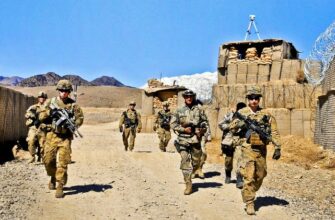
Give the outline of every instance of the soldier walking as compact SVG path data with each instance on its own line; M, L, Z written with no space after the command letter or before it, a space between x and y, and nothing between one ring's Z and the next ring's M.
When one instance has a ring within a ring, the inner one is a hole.
M142 128L141 117L140 113L138 113L135 109L136 103L135 101L131 101L127 110L123 112L119 121L119 129L121 133L122 131L122 136L125 149L126 152L129 149L131 152L134 148L136 133L140 133ZM129 138L129 142L128 144L128 140Z
M186 195L192 194L192 186L191 175L193 171L199 169L202 152L200 143L199 139L196 134L200 125L201 120L200 117L200 111L199 107L196 102L196 95L192 90L187 90L183 93L183 97L185 100L185 105L182 107L177 109L176 113L172 116L171 125L172 128L177 135L178 136L175 142L176 149L180 153L181 157L181 161L180 168L183 174L186 187L184 193Z
M275 118L266 111L266 110L259 107L259 103L262 96L260 87L254 86L248 90L246 98L248 99L248 106L238 111L240 113L240 117L236 118L231 124L231 128L235 133L240 129L246 128L244 135L242 146L242 162L240 171L243 177L244 183L243 182L242 195L243 201L246 205L246 211L248 215L255 215L254 202L256 193L262 185L263 180L267 174L266 160L267 146L270 141L275 145L275 150L273 155L273 159L278 160L281 155L281 147L279 141L279 135ZM260 128L264 133L259 131L255 132L255 127ZM250 122L253 123L254 127L250 126Z
M38 103L31 106L27 109L25 116L26 120L26 124L29 128L28 133L26 140L28 144L28 149L31 155L31 160L30 158L29 163L32 163L36 161L40 161L43 155L43 149L45 138L45 133L42 129L41 123L38 117L40 112L42 111L45 106L44 105L47 98L47 94L42 91L38 93Z
M162 103L163 107L163 109L159 111L155 117L155 120L153 130L157 132L158 136L159 140L160 138L159 148L162 152L166 152L166 148L171 138L170 125L172 114L169 108L169 103L170 102L166 101Z
M222 131L223 132L221 145L222 153L225 154L225 183L228 184L231 182L231 173L233 169L233 164L234 154L237 149L238 151L240 140L240 136L243 132L240 130L234 134L230 131L230 124L233 120L234 112L246 107L246 103L241 102L236 105L236 109L226 114L221 122L219 122L219 127ZM237 160L236 179L236 187L238 188L242 188L243 184L242 176L241 175L239 171L240 163L239 164L241 155Z
M211 141L211 133L208 118L203 107L203 103L199 100L197 100L198 106L200 110L200 126L198 136L200 142L202 154L201 155L200 164L199 168L193 171L192 175L192 179L198 177L202 179L206 178L205 177L205 176L202 169L205 162L207 158L206 143Z
M69 95L73 90L71 82L67 80L60 80L57 84L56 90L58 90L58 96L46 101L46 109L39 114L39 119L46 124L46 131L47 129L43 160L47 173L51 178L49 184L49 190L56 190L55 198L64 198L63 187L67 181L67 167L71 160L71 144L74 134L69 127L57 113L62 110L65 110L69 118L76 128L80 127L83 123L84 118L82 110ZM57 188L56 187L56 182L58 183Z

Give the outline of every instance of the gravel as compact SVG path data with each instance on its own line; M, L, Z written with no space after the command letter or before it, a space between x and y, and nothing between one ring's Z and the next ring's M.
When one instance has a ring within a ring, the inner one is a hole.
M40 177L41 177L42 172L45 172L42 165L29 164L25 161L10 161L0 166L0 219L27 219L27 216L29 216L29 209L37 203L37 194L39 190L43 185Z

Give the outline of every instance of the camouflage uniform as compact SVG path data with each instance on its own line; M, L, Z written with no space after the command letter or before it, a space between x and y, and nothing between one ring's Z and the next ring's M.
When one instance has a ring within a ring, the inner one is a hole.
M225 154L225 172L226 176L225 183L230 183L231 179L231 173L233 169L233 162L234 156L237 150L237 155L239 156L237 159L237 164L236 175L237 183L236 181L237 188L241 188L242 186L242 178L239 171L240 168L241 156L240 150L241 140L239 135L241 132L234 134L230 131L230 124L233 120L234 112L230 112L225 115L223 120L219 123L219 127L223 132L221 145L223 154Z
M159 111L155 117L154 127L154 131L156 131L160 140L159 147L161 151L165 152L166 150L166 148L171 138L170 125L172 114L168 108L169 105L168 102L163 102L163 107L166 108Z
M38 118L40 112L45 108L45 104L43 102L43 104L39 102L39 103L33 105L28 108L25 115L26 120L26 124L29 128L26 140L28 144L28 149L32 157L32 159L28 162L33 162L35 161L36 149L37 151L37 159L38 161L42 158L45 139L45 132L42 127L46 126L40 122ZM42 92L39 92L38 97L38 98L42 98L46 99L47 97L46 93Z
M200 163L200 165L198 169L194 171L192 176L193 178L197 176L200 178L205 178L204 174L202 170L203 166L204 165L207 158L206 143L211 140L211 133L208 119L204 109L202 106L203 105L199 103L198 105L200 110L200 125L199 136L202 153Z
M254 207L254 202L256 193L262 185L263 180L267 174L266 159L268 141L262 140L258 134L249 130L245 134L245 136L242 140L242 158L240 171L243 177L244 181L242 192L242 197L245 204L246 202L246 210L249 215L255 214ZM259 107L257 109L254 113L250 107L246 107L238 111L239 113L268 127L272 138L272 142L276 143L275 148L275 152L273 156L274 159L280 159L280 153L279 134L277 130L277 124L275 118L265 110ZM242 121L238 119L234 119L230 127L234 132L246 126ZM249 90L247 95L248 99L253 95L258 95L258 97L261 97L260 88L255 86ZM264 120L264 118L268 118L268 120Z
M225 146L230 147L230 149L222 149L222 150L225 155L225 164L226 178L229 176L230 179L230 174L233 168L234 146L235 148L233 135L229 132L229 126L230 124L233 120L233 112L229 112L229 113L225 115L223 120L218 124L219 128L223 131L222 142L222 148Z
M200 117L200 111L199 106L194 101L192 105L186 105L182 107L177 109L171 120L171 126L173 130L177 133L177 139L175 142L176 150L180 153L181 157L181 161L180 168L182 171L186 185L186 188L184 192L185 195L192 193L192 186L191 175L193 170L197 170L200 166L200 162L202 153L199 139L196 134L198 128L199 128L201 120ZM183 93L184 98L187 96L191 96L195 97L195 95L192 91L188 90ZM192 128L192 132L190 134L185 132L188 128Z
M122 133L123 131L122 136L124 145L126 152L129 149L131 152L134 148L135 140L136 136L136 132L140 133L142 128L141 117L140 113L139 113L134 109L127 109L129 110L123 112L119 121L119 128ZM130 105L136 105L136 103L131 101ZM128 141L128 137L129 139L129 144Z
M47 130L44 152L43 162L44 162L47 173L51 178L49 185L50 190L55 188L55 182L58 182L56 197L60 198L64 196L63 191L63 187L67 181L67 167L70 162L71 164L71 143L73 139L73 134L66 128L62 126L56 126L57 119L53 117L53 110L51 105L55 105L60 109L65 109L73 120L76 127L80 127L83 123L84 117L83 112L79 105L76 104L74 100L69 97L63 100L59 97L55 97L46 101L46 110L41 112L39 116L40 120L46 124L46 132ZM72 84L67 80L60 80L57 85L57 90L65 90L71 93L72 89Z

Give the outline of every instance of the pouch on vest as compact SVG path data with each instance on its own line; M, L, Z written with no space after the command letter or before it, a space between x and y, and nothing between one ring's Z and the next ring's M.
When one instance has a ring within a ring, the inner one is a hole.
M255 132L251 132L250 137L250 144L253 145L264 145L264 144L259 135L260 134L258 134Z

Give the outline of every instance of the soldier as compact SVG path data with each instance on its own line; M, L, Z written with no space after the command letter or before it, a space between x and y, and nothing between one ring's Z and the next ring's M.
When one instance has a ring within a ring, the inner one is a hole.
M259 189L267 173L266 166L266 158L267 148L266 148L270 140L275 146L275 150L273 155L273 159L278 160L281 155L279 140L279 135L275 118L265 110L259 107L259 103L262 96L260 87L254 86L248 90L246 98L248 99L248 106L238 111L242 117L246 117L249 121L242 120L237 118L233 120L230 127L234 133L239 129L247 128L244 136L242 146L242 162L240 170L244 181L242 191L242 197L245 204L246 202L246 211L248 215L255 215L254 202L256 193ZM251 121L263 130L268 135L266 139L264 135L260 135L260 132L255 132L250 125L247 124Z
M172 114L169 108L169 103L170 102L166 101L162 103L163 107L163 110L160 110L157 114L155 118L155 123L153 129L155 131L157 131L158 136L160 140L159 147L162 152L166 152L166 148L171 138L170 125Z
M41 123L38 117L39 114L44 107L45 100L47 99L47 95L45 92L41 91L38 94L38 103L31 106L27 109L25 116L26 120L26 124L29 128L28 133L26 140L28 144L28 149L32 157L29 163L32 163L36 161L34 160L40 161L43 155L43 147L45 139L45 133L41 128ZM36 157L35 159L36 153L36 149L37 151L37 158Z
M69 96L73 88L71 82L67 80L60 80L57 84L56 90L58 90L59 95L51 99L46 102L46 109L40 113L39 117L46 125L46 132L47 130L45 145L43 160L47 173L51 178L49 185L50 190L56 190L55 198L64 198L63 187L67 181L67 167L71 160L71 144L74 134L66 123L58 123L61 119L57 113L61 110L65 110L76 128L80 127L83 123L84 118L82 110ZM56 182L58 183L57 188L56 187Z
M193 171L192 176L192 178L198 177L202 179L206 178L202 170L203 166L204 165L207 158L206 143L211 141L211 133L208 119L204 109L203 108L203 103L199 100L197 100L198 105L200 110L200 126L199 131L200 137L199 139L201 147L202 153L200 161L200 165L198 169Z
M140 134L142 126L141 119L141 115L135 110L136 102L132 100L129 104L129 108L125 111L122 114L119 123L119 129L122 134L123 142L125 147L125 151L130 150L131 152L134 148L135 140L136 136L136 132ZM128 137L129 139L129 145L128 142Z
M192 186L191 175L193 171L198 169L200 165L200 161L202 153L200 144L198 136L201 119L200 118L200 111L199 107L196 102L196 95L192 90L187 90L183 93L183 97L185 100L185 105L182 107L177 109L176 113L172 117L171 122L171 126L174 131L178 136L175 142L176 149L180 153L181 157L181 163L180 168L183 174L186 187L183 195L188 195L192 193Z
M246 103L240 102L236 105L236 110L234 110L230 112L225 115L223 120L218 124L219 128L223 131L221 147L223 155L224 153L225 155L225 183L228 184L231 182L231 174L233 167L233 161L235 149L238 147L239 140L240 138L238 133L233 135L230 131L229 127L231 122L233 121L234 112L246 107ZM239 164L240 158L238 158L238 163L236 173L236 187L238 188L242 188L243 184L242 176L241 175L239 171Z

